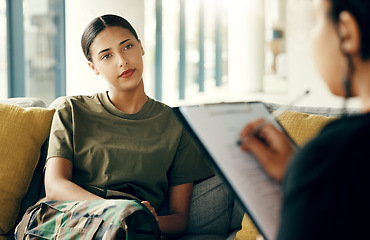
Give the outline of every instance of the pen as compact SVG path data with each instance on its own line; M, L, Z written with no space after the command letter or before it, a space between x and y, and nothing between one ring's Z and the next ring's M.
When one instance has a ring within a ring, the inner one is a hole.
M246 139L252 136L257 134L260 130L263 127L267 124L274 121L276 118L286 111L294 104L309 93L311 91L307 90L303 93L303 94L299 96L291 102L289 104L285 105L282 106L270 114L265 118L264 117L264 121L262 122L255 128L245 137L242 139ZM237 142L238 145L241 145L243 140L241 139L240 138Z

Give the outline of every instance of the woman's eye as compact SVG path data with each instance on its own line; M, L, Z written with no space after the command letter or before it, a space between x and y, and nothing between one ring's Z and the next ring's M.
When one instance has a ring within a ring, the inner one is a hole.
M133 46L134 45L130 44L128 45L123 49L127 50L133 47Z
M107 55L103 55L101 59L104 60L104 59L108 59L111 55L109 54L105 54Z

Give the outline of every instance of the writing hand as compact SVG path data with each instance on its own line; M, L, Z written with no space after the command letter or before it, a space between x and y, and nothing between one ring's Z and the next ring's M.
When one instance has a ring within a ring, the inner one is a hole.
M277 129L270 123L268 123L262 127L256 134L253 135L249 134L265 120L263 119L259 119L252 122L245 127L240 134L241 142L241 146L242 150L251 152L257 158L267 174L277 181L281 182L284 176L286 168L294 150L287 136L283 133Z

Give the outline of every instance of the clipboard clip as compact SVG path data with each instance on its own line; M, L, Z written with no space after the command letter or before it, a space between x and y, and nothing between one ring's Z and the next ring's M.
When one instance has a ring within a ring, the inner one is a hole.
M216 115L235 114L241 114L248 113L252 111L252 108L248 102L223 102L221 103L214 103L201 105L209 115Z

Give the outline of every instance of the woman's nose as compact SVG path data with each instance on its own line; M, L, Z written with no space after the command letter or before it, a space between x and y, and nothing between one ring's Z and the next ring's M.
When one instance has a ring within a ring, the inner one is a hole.
M120 54L119 57L118 65L121 67L127 64L128 62L129 61L125 58L126 57L122 55L124 54Z

